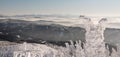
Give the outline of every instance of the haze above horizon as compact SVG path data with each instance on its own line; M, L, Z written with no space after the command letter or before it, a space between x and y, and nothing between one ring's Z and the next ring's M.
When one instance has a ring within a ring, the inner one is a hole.
M120 16L120 10L119 12L120 8L120 0L0 0L0 14L7 15L15 15L30 14L56 14L71 15L81 15L96 16Z

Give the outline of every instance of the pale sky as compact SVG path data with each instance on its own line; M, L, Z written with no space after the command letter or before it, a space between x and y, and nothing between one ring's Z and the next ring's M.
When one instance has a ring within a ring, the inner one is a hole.
M78 15L82 14L80 15L95 16L120 16L120 0L0 0L0 14L7 15L15 15L30 14L60 14L67 15L65 14L74 15Z

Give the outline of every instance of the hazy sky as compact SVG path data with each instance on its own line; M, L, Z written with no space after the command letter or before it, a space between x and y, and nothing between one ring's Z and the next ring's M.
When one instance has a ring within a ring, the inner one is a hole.
M81 15L96 16L120 16L120 0L0 0L0 14L10 15L21 14L67 14L74 15L78 15L83 14Z

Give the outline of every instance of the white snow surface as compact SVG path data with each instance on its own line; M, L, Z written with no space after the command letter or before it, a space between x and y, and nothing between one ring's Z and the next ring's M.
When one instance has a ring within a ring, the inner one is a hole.
M120 53L119 55L119 49L116 53L113 48L113 52L111 56L109 56L109 49L107 48L106 50L105 45L103 34L105 29L105 25L107 21L104 20L104 19L100 21L98 25L94 25L92 21L88 18L82 19L81 17L80 22L81 23L85 23L82 25L84 25L83 27L85 28L87 32L86 33L86 43L82 43L85 45L83 46L84 48L81 47L81 41L76 41L76 42L75 46L72 41L69 42L71 42L70 46L67 42L66 45L66 47L62 47L53 45L46 45L38 44L30 43L26 43L26 42L22 44L16 44L5 46L0 47L0 56L3 57L119 57Z

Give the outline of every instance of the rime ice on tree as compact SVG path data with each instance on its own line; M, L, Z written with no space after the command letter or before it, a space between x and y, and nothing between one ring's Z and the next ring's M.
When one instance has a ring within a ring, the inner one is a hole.
M103 33L105 29L106 28L102 25L105 24L106 20L104 19L102 19L100 20L98 25L94 25L91 20L90 21L88 17L87 19L84 20L86 32L86 38L85 36L86 40L85 46L84 49L85 47L85 52L87 56L88 57L96 57L97 54L99 57L105 57L105 45L104 40Z

